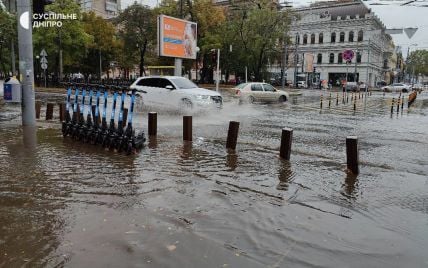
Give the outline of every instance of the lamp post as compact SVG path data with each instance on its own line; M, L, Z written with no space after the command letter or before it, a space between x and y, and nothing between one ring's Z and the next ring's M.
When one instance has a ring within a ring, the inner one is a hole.
M36 71L37 69L36 77L36 81L38 86L40 86L40 61L39 62L40 56L38 55L35 56L36 60L36 67L37 65Z
M406 61L406 71L408 78L408 82L411 83L413 78L411 75L410 68L409 69L409 64L412 64L413 69L414 68L414 64L410 59L410 47L414 46L415 47L418 45L416 44L410 44L408 47Z
M199 82L198 77L198 55L200 51L200 48L198 47L196 47L196 66L195 70L196 69L195 73L196 77L196 82L198 85L198 80Z

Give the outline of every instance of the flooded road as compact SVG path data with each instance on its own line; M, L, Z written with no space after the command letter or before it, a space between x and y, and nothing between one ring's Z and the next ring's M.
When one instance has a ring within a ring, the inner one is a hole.
M284 104L238 105L230 99L219 112L196 115L193 119L193 143L182 143L182 115L158 113L158 139L149 139L146 146L138 155L128 156L105 151L101 148L62 138L58 121L38 121L37 146L24 145L18 107L0 106L0 267L428 267L428 227L428 93L421 93L412 107L390 115L391 94L374 93L366 101L358 98L354 110L352 101L343 104L340 94L337 106L334 93L329 107L324 93L323 108L320 112L320 91L308 91ZM346 172L345 138L350 135L359 136L360 173L357 177ZM294 128L291 161L283 161L278 156L282 127ZM237 152L227 152L225 148L229 120L240 121ZM137 128L147 130L147 110L136 115ZM40 93L38 99L51 98Z

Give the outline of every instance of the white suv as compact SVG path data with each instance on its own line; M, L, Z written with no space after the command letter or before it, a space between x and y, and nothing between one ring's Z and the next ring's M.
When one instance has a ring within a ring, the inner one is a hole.
M149 76L147 77L140 77L129 87L132 89L137 89L137 95L141 95L145 104L159 106L167 106L170 108L183 108L190 109L194 108L215 107L221 108L223 103L222 97L218 92L198 87L198 86L186 78L178 76Z

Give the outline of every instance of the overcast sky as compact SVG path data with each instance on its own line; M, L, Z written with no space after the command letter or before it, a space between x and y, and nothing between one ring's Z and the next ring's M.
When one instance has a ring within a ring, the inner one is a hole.
M399 28L416 27L418 29L414 36L410 39L404 34L398 34L392 35L396 46L401 46L404 55L406 55L408 46L411 45L411 51L417 49L428 49L428 7L422 7L422 5L428 5L428 0L417 0L415 4L417 6L401 6L399 5L408 1L402 1L396 0L392 1L382 0L368 0L364 2L381 19L388 29L393 28ZM151 6L155 6L159 2L156 0L122 0L122 9L134 2ZM308 5L312 2L319 2L319 0L289 0L295 7ZM385 5L369 5L375 3L381 3Z

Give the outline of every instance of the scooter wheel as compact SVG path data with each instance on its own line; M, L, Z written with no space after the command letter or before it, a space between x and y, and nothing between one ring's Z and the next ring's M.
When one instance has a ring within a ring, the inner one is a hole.
M126 154L129 155L132 153L133 149L132 142L128 142L126 150Z

